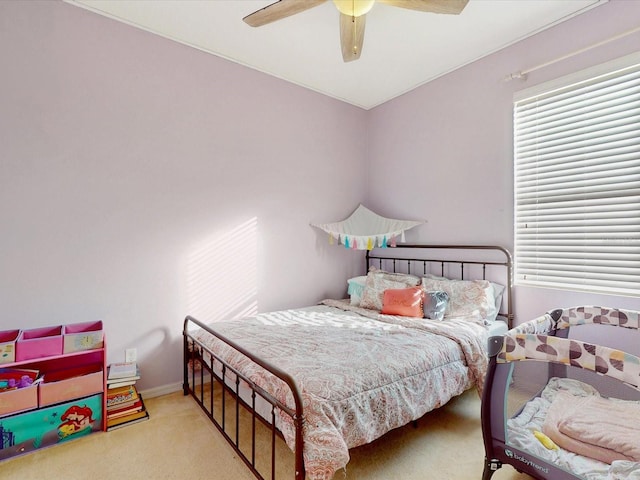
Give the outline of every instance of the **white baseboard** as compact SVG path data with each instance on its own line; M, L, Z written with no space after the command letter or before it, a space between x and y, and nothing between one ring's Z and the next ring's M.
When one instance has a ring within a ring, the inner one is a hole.
M152 398L173 393L178 391L182 391L182 382L176 382L178 383L169 384L161 386L139 391L139 392L145 399Z

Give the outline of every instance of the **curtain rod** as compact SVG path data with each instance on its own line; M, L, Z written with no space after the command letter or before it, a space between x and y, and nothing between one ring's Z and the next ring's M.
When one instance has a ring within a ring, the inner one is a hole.
M541 69L558 62L567 59L611 42L615 41L624 37L640 31L640 26L612 37L562 56L542 64L520 71L507 75L504 79L504 81L510 81L514 79L526 79L527 74L537 70Z

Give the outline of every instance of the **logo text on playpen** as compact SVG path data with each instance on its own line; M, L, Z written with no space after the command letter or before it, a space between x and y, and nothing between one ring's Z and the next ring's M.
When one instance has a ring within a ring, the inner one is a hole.
M539 470L547 474L549 473L548 468L539 465L524 457L519 455L508 449L505 449L505 453L508 457L513 458L521 462L531 466L538 470Z

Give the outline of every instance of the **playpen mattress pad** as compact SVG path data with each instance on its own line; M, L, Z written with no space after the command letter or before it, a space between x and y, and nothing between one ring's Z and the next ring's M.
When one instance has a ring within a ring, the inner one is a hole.
M640 480L640 463L624 460L616 460L609 464L584 456L578 455L562 448L554 449L548 449L534 436L533 431L542 432L547 414L556 396L564 393L579 397L594 396L599 396L599 392L594 387L574 379L554 377L550 379L540 395L527 402L519 414L507 421L507 444L537 456L587 480Z

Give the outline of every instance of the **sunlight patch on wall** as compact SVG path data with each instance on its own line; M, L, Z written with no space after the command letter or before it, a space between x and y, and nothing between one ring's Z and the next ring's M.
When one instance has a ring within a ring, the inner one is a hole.
M189 254L187 269L187 298L188 314L206 323L250 316L257 314L257 218L254 217L225 234L212 235Z

